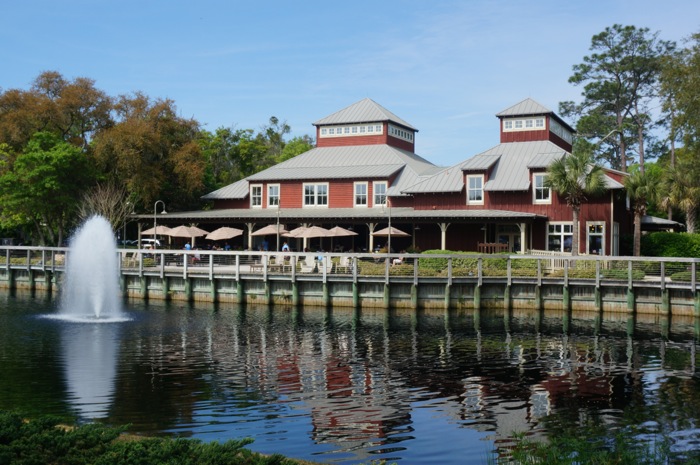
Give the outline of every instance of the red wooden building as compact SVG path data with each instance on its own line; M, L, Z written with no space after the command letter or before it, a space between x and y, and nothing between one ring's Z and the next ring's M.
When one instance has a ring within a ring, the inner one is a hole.
M339 226L354 229L358 236L334 241L334 248L370 250L391 240L391 248L396 251L410 248L477 251L479 243L500 243L511 252L524 252L531 249L569 251L573 233L579 234L580 253L619 254L619 235L631 232L631 217L622 183L623 173L606 169L607 193L599 198L592 198L582 207L578 231L572 223L572 212L558 195L543 185L546 169L555 160L571 153L574 130L554 113L531 99L527 99L497 114L500 131L500 144L450 167L437 166L415 153L416 128L370 99L365 99L315 122L317 146L310 151L204 196L213 206L212 210L169 214L162 221L191 221L201 224L241 226L249 232L277 222L291 229L300 225ZM408 236L376 237L372 233L391 224ZM247 235L239 246L254 247L259 238ZM329 249L330 242L325 240L322 245Z

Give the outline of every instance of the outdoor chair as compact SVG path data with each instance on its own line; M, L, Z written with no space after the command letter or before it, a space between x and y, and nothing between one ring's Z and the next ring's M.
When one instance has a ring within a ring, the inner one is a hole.
M315 271L316 267L316 264L312 259L309 263L308 259L303 259L305 260L299 260L300 266L300 272L303 273L311 273Z

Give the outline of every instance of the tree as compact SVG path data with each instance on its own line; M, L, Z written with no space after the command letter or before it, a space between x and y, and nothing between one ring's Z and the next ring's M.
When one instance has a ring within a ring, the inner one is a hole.
M572 209L574 232L572 240L572 255L578 255L579 248L578 239L580 229L579 222L579 216L582 204L590 197L600 195L607 190L603 169L594 163L592 156L589 152L577 152L570 155L566 155L552 163L547 170L545 185L564 198L568 207Z
M641 247L641 226L642 218L647 212L648 205L657 203L659 198L661 177L659 171L654 169L643 170L638 166L632 168L629 176L625 178L624 183L627 194L632 203L632 208L634 215L634 228L633 251L633 256L639 256Z
M146 208L158 199L165 198L174 209L186 209L198 205L199 196L203 193L206 162L197 141L199 136L199 123L192 119L184 119L178 116L173 102L169 100L151 100L145 95L138 93L131 96L121 96L115 108L119 120L114 126L100 132L93 143L95 157L105 180L124 186L127 191L143 201Z
M661 203L664 208L671 207L679 208L685 213L686 221L686 226L688 233L694 233L696 229L697 213L700 206L700 168L692 156L686 156L681 151L676 161L676 165L668 170L664 178L662 188L663 194L660 199Z
M310 150L314 147L314 140L308 134L300 137L296 137L287 142L281 154L277 160L278 164Z
M594 140L610 139L617 148L615 155L607 160L613 168L627 171L630 140L637 139L639 162L643 168L645 154L644 145L650 120L648 102L655 96L654 89L661 67L661 57L671 53L675 47L675 43L658 40L658 33L650 33L649 29L615 24L592 38L590 50L595 52L584 58L584 62L573 67L574 73L568 80L571 84L584 86L582 103L565 102L560 105L561 113L565 116L581 116L577 126L578 132Z
M103 217L111 224L115 232L126 222L128 217L132 213L137 200L128 194L124 186L113 183L98 184L84 193L82 200L78 208L78 216L82 222L95 215L99 215Z
M0 94L0 141L7 143L17 152L22 151L31 137L37 132L53 132L66 141L87 150L89 142L97 132L112 125L112 99L96 87L91 79L81 77L69 81L56 71L48 71L41 74L36 78L29 91L12 89Z
M0 208L3 227L16 227L27 225L33 227L41 244L60 245L67 232L74 225L76 205L84 190L94 182L93 169L87 158L81 149L62 140L57 134L49 132L38 132L31 138L25 151L12 162L4 165L0 177Z

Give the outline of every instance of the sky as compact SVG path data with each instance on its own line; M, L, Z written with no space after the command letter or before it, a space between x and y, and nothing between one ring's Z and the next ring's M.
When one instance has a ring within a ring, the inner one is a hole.
M649 28L664 40L681 41L700 30L700 3L696 0L578 0L383 0L343 2L296 1L176 0L0 0L0 90L27 89L42 71L58 71L67 79L85 77L95 80L95 86L111 96L142 92L152 98L173 99L181 116L198 120L209 132L221 127L259 130L273 115L292 126L290 137L315 134L313 122L368 97L417 128L415 152L437 165L451 166L499 143L497 113L529 97L556 112L560 101L580 101L582 89L568 83L573 67L589 55L592 36L615 24Z

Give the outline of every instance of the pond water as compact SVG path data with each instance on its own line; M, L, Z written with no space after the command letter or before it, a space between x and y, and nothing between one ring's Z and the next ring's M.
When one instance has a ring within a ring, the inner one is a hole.
M322 462L348 464L384 459L401 463L483 464L511 444L513 432L524 432L536 439L574 424L592 421L612 430L631 423L643 427L645 436L663 434L671 438L673 450L680 455L700 449L700 386L697 373L697 338L700 326L693 318L668 321L606 314L602 320L592 313L474 311L430 312L276 308L132 301L125 308L130 321L110 324L72 323L44 317L57 312L57 303L45 297L2 294L0 298L0 409L17 409L29 415L53 414L129 427L130 432L143 435L164 435L222 441L252 436L251 450Z

